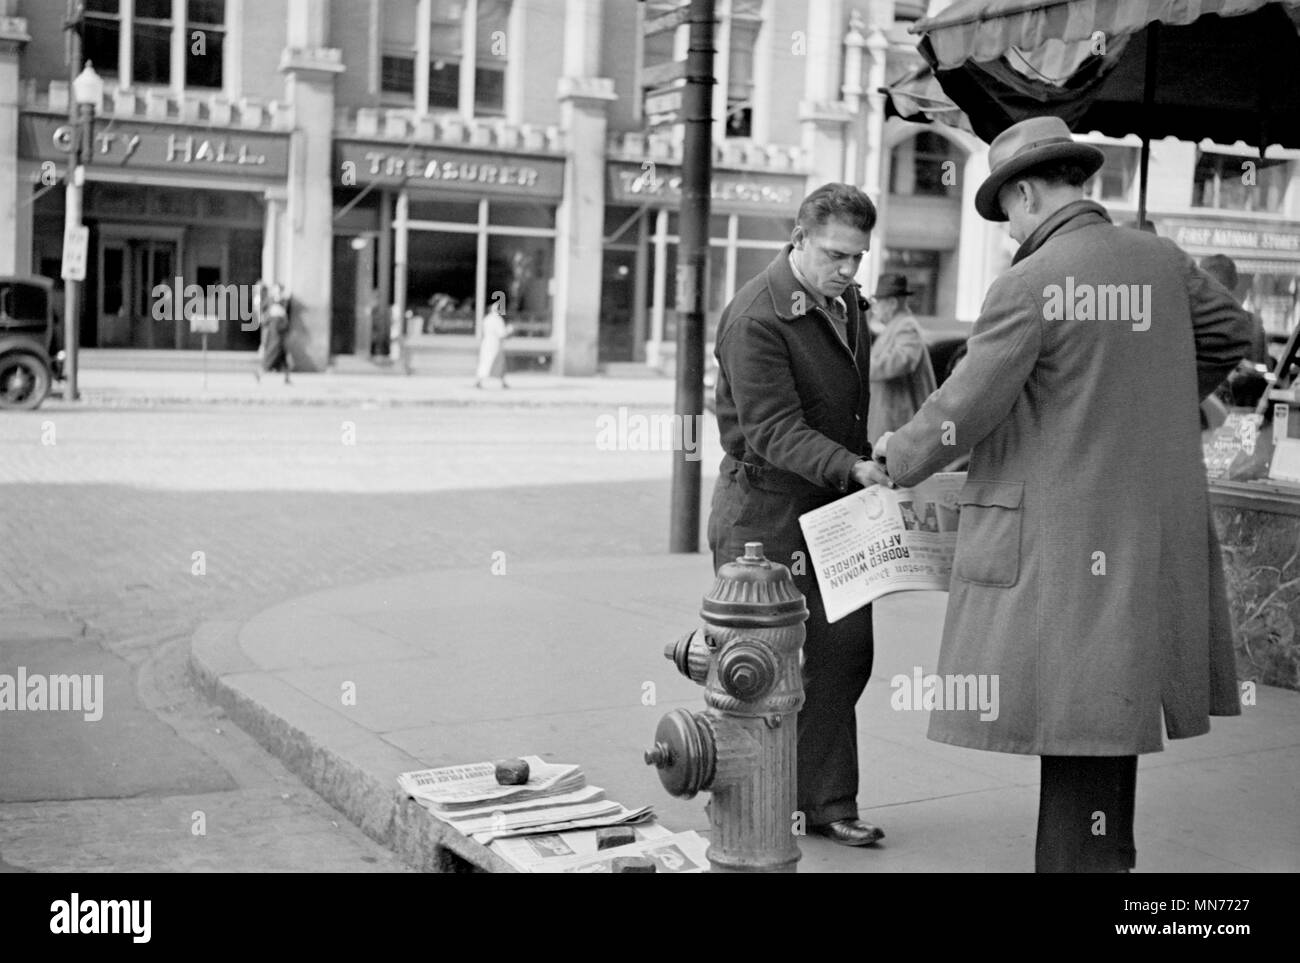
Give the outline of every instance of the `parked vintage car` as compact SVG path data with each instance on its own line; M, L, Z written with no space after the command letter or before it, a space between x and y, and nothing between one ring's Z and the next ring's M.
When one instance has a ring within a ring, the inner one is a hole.
M48 394L53 381L62 376L62 356L58 314L55 308L54 282L47 278L36 276L0 276L0 409L30 410L39 407Z

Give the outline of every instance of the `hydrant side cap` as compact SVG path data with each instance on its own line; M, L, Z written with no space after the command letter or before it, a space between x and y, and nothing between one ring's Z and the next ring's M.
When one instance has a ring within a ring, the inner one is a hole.
M719 568L712 590L702 599L701 616L706 622L727 627L777 627L794 625L807 619L808 613L805 598L795 585L789 570L785 565L764 558L761 542L747 542L745 555Z

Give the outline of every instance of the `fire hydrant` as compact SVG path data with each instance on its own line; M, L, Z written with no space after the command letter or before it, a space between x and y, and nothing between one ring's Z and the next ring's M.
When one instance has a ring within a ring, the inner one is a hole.
M708 804L712 841L707 854L714 872L794 872L800 853L795 837L796 799L796 716L804 701L799 658L809 611L786 566L765 559L761 542L746 542L744 556L721 567L700 611L704 625L667 646L664 653L684 675L705 686L706 708L702 713L679 709L664 715L657 728L654 749L645 753L646 764L657 766L662 784L673 795L690 799L702 790L713 793Z

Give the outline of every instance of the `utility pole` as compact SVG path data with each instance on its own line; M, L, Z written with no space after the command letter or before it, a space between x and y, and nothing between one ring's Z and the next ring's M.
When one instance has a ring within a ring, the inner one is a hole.
M70 241L81 232L83 215L84 157L89 157L89 125L83 122L83 109L76 96L76 80L81 68L82 45L81 40L82 6L79 0L68 0L66 26L69 69L69 124L73 134L66 175L64 262L63 275L65 285L64 312L64 353L63 374L66 382L65 401L79 401L78 382L81 279L70 275L68 266ZM84 277L84 259L81 266Z
M699 441L703 416L703 382L706 300L708 277L710 194L712 166L712 89L713 85L715 0L689 0L689 41L683 97L684 133L680 235L677 271L676 411L684 442L690 425L694 426L695 451L676 450L673 454L670 551L678 554L699 552L701 473Z

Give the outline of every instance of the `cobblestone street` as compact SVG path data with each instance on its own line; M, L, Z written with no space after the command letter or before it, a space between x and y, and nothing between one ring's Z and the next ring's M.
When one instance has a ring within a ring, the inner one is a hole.
M249 740L225 727L225 750L209 739L221 718L190 686L184 664L189 636L205 619L240 619L301 593L412 572L586 556L663 552L667 542L669 454L662 452L606 452L595 447L596 409L295 409L230 407L161 410L45 411L0 419L0 640L4 670L60 642L88 661L102 653L125 660L141 706L168 723L182 743L175 751L215 786L233 775L232 793L290 777ZM73 760L41 758L43 737L29 724L21 739L0 738L26 753L28 763L0 779L0 859L29 868L76 868L53 838L26 861L16 855L15 836L42 832L22 807L32 800L83 799L83 835L109 846L96 868L187 867L189 863L130 842L127 824L152 833L147 820L129 820L115 798L180 792L160 765L123 784L61 786L53 773ZM365 852L372 844L313 796L309 816ZM104 740L132 740L141 733L77 726L77 754L102 754ZM313 855L305 835L302 853L285 854L283 868L341 868ZM257 866L235 846L210 864L217 869ZM716 460L712 437L704 457L707 487ZM52 671L81 671L70 654ZM121 746L137 756L151 752L147 744ZM281 793L270 794L266 804L282 807ZM246 839L256 848L262 827ZM0 721L14 736L17 722Z

